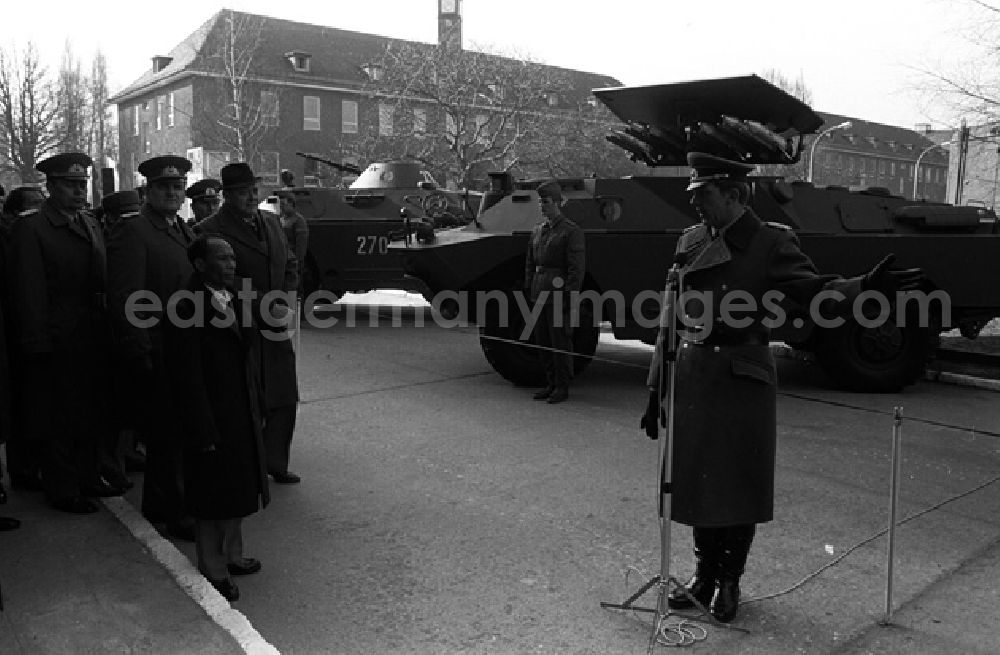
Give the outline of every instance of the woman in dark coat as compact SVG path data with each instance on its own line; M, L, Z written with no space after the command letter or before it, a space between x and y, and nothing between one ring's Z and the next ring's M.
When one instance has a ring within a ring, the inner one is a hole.
M237 600L239 592L229 575L244 575L260 571L260 561L242 556L241 520L267 504L269 499L261 429L259 388L251 347L255 334L253 325L240 325L244 311L234 311L235 295L231 290L236 266L232 247L221 237L208 235L197 238L187 252L196 271L186 290L191 294L177 303L176 320L167 326L165 352L185 428L183 464L186 511L196 519L196 547L199 569L228 600Z

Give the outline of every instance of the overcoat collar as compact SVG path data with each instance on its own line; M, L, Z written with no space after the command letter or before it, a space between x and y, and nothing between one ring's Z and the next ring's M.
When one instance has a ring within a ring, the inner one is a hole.
M687 232L682 236L681 251L687 254L689 263L685 272L689 273L719 266L731 260L732 256L730 248L741 250L746 249L757 230L761 227L762 223L751 209L747 208L745 212L716 239L710 239L708 227L702 224Z
M170 225L165 217L152 210L152 208L147 204L140 209L140 216L148 220L154 228L164 233L176 242L185 248L189 245L194 238L185 222L175 215L173 218L177 227L177 231L170 229Z
M202 315L207 324L213 319L221 320L225 319L228 325L228 329L240 340L244 340L244 333L239 323L242 318L237 296L235 290L226 288L232 295L228 308L223 312L213 300L214 295L199 273L194 272L189 282L188 290L194 292L202 307Z
M220 226L227 235L265 255L268 255L267 243L268 237L266 225L260 215L254 216L258 221L262 239L258 239L253 230L242 216L231 206L224 203L217 212Z
M67 227L71 232L84 239L89 243L93 243L93 239L89 236L87 226L83 223L86 220L84 212L77 212L77 221L71 221L69 215L62 211L53 203L49 200L45 200L39 209L53 227Z

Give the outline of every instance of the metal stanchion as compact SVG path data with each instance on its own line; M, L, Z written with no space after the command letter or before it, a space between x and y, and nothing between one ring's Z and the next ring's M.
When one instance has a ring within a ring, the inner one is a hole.
M900 459L902 407L896 406L894 410L894 419L892 440L890 488L889 524L888 529L886 578L885 611L883 624L888 626L891 622L893 605L892 601L894 564L895 536L900 480Z

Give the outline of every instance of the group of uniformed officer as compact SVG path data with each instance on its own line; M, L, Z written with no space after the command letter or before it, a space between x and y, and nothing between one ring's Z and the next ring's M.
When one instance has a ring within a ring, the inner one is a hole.
M192 162L177 156L154 157L139 164L146 186L105 195L96 213L86 203L91 159L84 153L61 153L39 162L35 168L45 174L47 195L37 210L21 212L5 230L5 288L0 298L6 321L7 379L3 391L15 394L13 420L8 436L8 468L13 488L43 491L53 508L71 513L90 513L98 510L91 498L123 494L131 485L123 469L118 437L123 428L137 428L146 445L142 514L179 538L193 538L193 522L185 511L180 463L182 433L163 354L164 312L151 312L152 327L130 320L127 307L135 291L153 293L165 307L171 295L186 286L193 271L187 250L201 221L203 229L233 243L238 278L247 278L259 297L272 290L296 291L297 263L287 248L278 217L256 210L256 178L247 164L230 164L222 170L222 180L204 179L186 188L185 181ZM289 339L260 338L259 372L265 404L266 467L275 482L294 483L300 479L287 466L298 398L294 356ZM189 226L177 214L186 197L190 199L195 218ZM219 208L220 199L228 193L245 201L235 210L236 199ZM272 333L284 327L261 326Z

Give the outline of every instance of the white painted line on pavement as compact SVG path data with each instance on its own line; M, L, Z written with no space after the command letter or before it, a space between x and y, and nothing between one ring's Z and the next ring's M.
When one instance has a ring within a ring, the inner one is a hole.
M243 614L231 606L196 568L185 555L166 539L127 501L121 497L102 498L103 503L130 532L143 544L164 567L187 594L198 603L215 623L228 632L248 655L276 655L280 652L262 637Z

